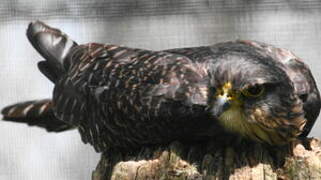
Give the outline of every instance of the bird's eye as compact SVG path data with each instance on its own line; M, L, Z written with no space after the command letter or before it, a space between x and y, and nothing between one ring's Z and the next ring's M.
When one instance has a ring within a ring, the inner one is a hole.
M253 98L261 96L264 92L265 90L264 86L260 85L255 85L253 86L252 86L248 88L243 90L242 93L244 96L251 97L255 97Z

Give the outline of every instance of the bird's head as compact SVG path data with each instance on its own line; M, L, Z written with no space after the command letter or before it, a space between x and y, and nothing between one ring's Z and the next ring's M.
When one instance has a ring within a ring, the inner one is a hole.
M261 55L250 49L243 49L243 51L228 51L230 53L222 54L213 65L211 75L212 75L211 82L213 89L210 100L210 112L227 131L249 138L253 140L270 144L283 144L300 135L306 122L304 115L303 104L299 97L294 92L293 84L282 68L282 65L270 59L271 57Z

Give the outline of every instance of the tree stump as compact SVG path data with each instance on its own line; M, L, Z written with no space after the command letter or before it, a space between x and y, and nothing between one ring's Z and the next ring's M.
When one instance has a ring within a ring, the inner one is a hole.
M224 144L215 141L193 145L188 145L178 142L174 142L165 147L146 147L134 153L110 152L103 153L100 161L92 177L93 180L186 180L214 180L218 179L245 180L274 180L292 180L321 179L321 144L320 140L313 138L305 138L296 140L282 147L270 147L266 145L250 142L241 142L232 145Z

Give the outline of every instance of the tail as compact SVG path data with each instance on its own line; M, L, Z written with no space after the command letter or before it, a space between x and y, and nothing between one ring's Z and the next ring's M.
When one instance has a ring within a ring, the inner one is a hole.
M38 67L43 74L49 79L55 83L59 78L67 69L69 65L69 62L65 61L69 53L73 48L73 47L77 46L77 43L70 39L69 39L67 35L62 32L58 29L52 28L40 21L36 21L29 24L27 31L27 36L29 40L33 46L46 60L39 62Z
M52 105L52 101L47 99L45 100L35 101L31 101L15 104L4 108L1 112L3 116L3 120L8 121L23 123L25 123L31 126L36 126L44 128L49 132L59 132L72 129L75 127L71 125L56 118L53 112Z

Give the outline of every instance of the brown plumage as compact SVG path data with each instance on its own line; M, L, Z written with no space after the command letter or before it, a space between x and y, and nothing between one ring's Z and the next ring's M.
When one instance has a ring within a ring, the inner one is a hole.
M273 145L283 144L300 135L305 136L309 133L320 111L320 96L309 68L297 57L291 51L252 41L240 41L220 43L210 46L154 51L130 48L114 45L90 43L91 44L78 45L59 30L50 27L40 22L30 23L27 35L32 44L46 60L39 63L39 68L55 85L50 111L51 120L47 124L55 124L57 128L42 125L43 121L38 125L49 130L58 129L64 125L64 129L78 128L83 141L91 143L97 151L103 151L109 148L123 149L138 147L151 144L163 144L175 140L197 141L219 136L234 135ZM14 121L18 119L27 119L30 110L30 103L26 106L19 104L8 107L3 110L4 119ZM37 125L36 116L31 116L34 120L22 120L32 125ZM39 117L45 117L39 112Z

